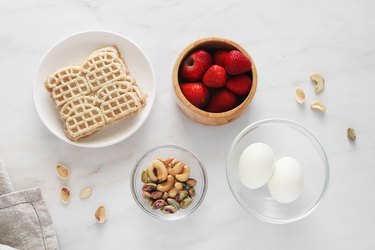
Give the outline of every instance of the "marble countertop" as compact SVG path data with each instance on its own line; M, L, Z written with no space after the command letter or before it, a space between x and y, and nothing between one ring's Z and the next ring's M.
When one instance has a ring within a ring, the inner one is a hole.
M18 1L1 1L0 6L0 64L2 79L0 86L0 154L7 166L16 190L40 186L57 230L61 249L307 249L375 249L375 166L371 159L375 149L374 81L375 59L375 2L370 0L350 1L292 1L212 1L155 0L151 1L99 1L85 0L75 1L22 0ZM156 101L150 116L142 128L129 139L111 147L99 149L85 149L66 144L52 135L41 122L33 106L32 88L39 62L48 49L67 35L93 29L115 31L135 41L146 53L153 63L158 84ZM324 200L312 214L303 220L288 225L276 225L265 223L246 213L234 199L226 182L225 161L230 144L237 133L246 126L258 120L273 117L281 117L299 122L313 132L325 147L330 162L331 174L329 190ZM253 56L257 66L259 78L258 90L248 110L237 120L224 126L208 127L193 122L181 113L175 104L171 80L172 67L179 52L193 40L208 36L223 36L238 42ZM138 158L151 147L167 143L179 144L192 150L205 163L209 178L209 186L206 198L201 207L186 219L174 222L160 221L149 216L139 209L131 195L129 185L130 172ZM66 207L59 202L58 193L61 183L55 175L54 166L57 162L64 162L72 168L72 177L67 183L76 195L84 185L94 185L94 195L88 200L82 201L75 195ZM316 98L323 100L328 108L324 116L312 112L307 104L301 109L294 100L295 86L302 86L308 94L308 103ZM318 97L313 94L309 76L315 70L326 76L326 88ZM109 219L104 225L98 225L92 217L99 203L107 204ZM346 127L354 127L358 133L355 145L348 142Z

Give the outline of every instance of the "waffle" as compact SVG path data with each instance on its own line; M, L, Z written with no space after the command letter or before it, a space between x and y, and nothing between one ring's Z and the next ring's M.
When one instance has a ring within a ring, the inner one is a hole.
M120 54L116 48L112 46L113 47L105 47L97 50L91 53L89 57L81 64L82 68L86 76L86 79L90 87L91 91L96 91L105 85L117 81L133 81L133 80L123 60L121 59Z
M102 112L98 107L100 102L97 98L89 96L81 96L72 99L65 104L60 111L60 115L65 122L64 127L64 131L66 135L70 140L75 141L80 138L85 137L94 133L99 130L105 125L105 121L104 116Z
M60 118L64 121L64 132L69 139L75 141L83 137L88 136L103 128L106 124L110 124L118 120L132 115L141 110L146 103L146 94L141 90L139 86L131 75L118 49L114 46L107 46L93 51L81 64L68 66L60 69L51 75L45 82L45 87L49 91L59 111Z
M127 117L136 113L142 109L142 105L139 99L136 94L132 91L134 87L130 82L118 81L119 82L110 83L102 87L95 95L101 102L100 106L100 110L103 112L106 123L110 124L111 123L122 118Z
M60 69L50 76L45 82L45 86L48 91L51 92L52 97L57 107L61 107L63 105L72 98L83 95L86 95L90 93L90 89L82 70L80 66L73 65L71 66L67 66Z

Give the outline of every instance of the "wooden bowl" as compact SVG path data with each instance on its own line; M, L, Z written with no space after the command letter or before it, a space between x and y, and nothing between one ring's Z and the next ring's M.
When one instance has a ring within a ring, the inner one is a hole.
M258 77L254 61L244 48L232 41L227 39L214 37L209 37L198 40L190 44L181 52L176 61L174 66L172 78L178 106L184 114L194 121L207 125L222 125L230 122L239 117L244 112L254 96L257 86ZM212 50L215 49L224 49L231 50L235 49L240 51L251 61L252 65L251 71L252 75L252 86L248 96L244 99L240 105L233 109L222 113L212 113L200 109L191 104L184 96L180 88L179 73L180 65L189 54L198 49Z

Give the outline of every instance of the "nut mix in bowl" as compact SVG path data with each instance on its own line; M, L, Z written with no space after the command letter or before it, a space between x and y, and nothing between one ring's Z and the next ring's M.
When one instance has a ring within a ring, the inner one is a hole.
M251 101L255 93L257 85L257 74L254 62L248 53L239 45L229 39L211 37L202 39L192 43L185 48L180 54L176 61L173 72L173 83L177 99L177 103L180 108L188 117L197 122L208 125L220 125L225 124L239 117Z
M147 213L154 217L169 220L176 220L182 218L196 210L203 201L207 187L207 176L204 167L195 155L187 149L174 145L164 145L152 149L143 155L132 172L131 187L133 196L138 205Z

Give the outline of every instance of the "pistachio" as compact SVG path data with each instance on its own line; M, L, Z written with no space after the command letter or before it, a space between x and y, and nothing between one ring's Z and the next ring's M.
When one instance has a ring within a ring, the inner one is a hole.
M169 193L168 192L164 192L162 198L162 199L167 200L165 199L169 198Z
M155 209L159 209L163 207L167 204L166 201L162 200L163 199L160 199L156 200L153 204L153 208Z
M105 222L107 218L106 213L106 208L102 205L98 207L95 213L95 217L98 223L103 223Z
M183 188L183 184L180 182L176 182L174 185L175 188L179 190L182 190Z
M188 186L193 187L197 185L197 181L194 179L192 178L190 178L185 182Z
M175 198L177 194L177 193L180 191L175 188L173 188L168 192L169 196L169 197L174 198Z
M174 206L168 205L163 207L162 206L161 210L163 213L168 214L172 214L176 212L177 210Z
M147 199L151 198L151 194L149 192L145 191L144 192L143 190L142 195L145 199Z
M348 128L347 131L347 135L350 140L350 141L354 142L356 139L356 133L354 129L352 128Z
M167 180L164 182L157 185L157 190L163 192L167 192L172 189L173 186L175 182L175 178L171 175L168 175Z
M147 183L142 187L142 191L151 192L155 190L156 190L157 186L156 184L152 183Z
M141 175L141 179L143 183L147 183L148 181L148 174L147 170L143 170Z
M196 193L194 188L192 187L191 186L188 190L188 193L190 197L195 197Z
M305 93L302 88L298 87L295 90L295 97L297 102L301 104L305 102Z
M88 199L92 194L92 189L93 191L92 187L88 186L86 187L85 187L81 190L79 195L80 199Z
M60 199L62 203L66 204L68 203L70 199L71 193L70 189L67 187L63 186L62 188L61 186L60 193Z
M326 111L326 107L325 107L324 103L318 100L316 100L312 102L311 105L311 109L316 110L320 112L324 112Z
M183 189L184 189L188 190L190 186L188 184L187 185L185 181L183 184Z
M182 190L180 191L176 194L176 195L175 199L179 202L186 198L188 195L188 191L186 190Z
M169 198L168 197L167 202L168 204L176 208L176 210L180 209L180 206L179 201L178 203L175 199Z
M57 164L55 168L57 176L62 180L66 180L69 179L70 175L70 171L69 167L63 164L59 163L60 164Z
M191 197L188 197L186 198L180 202L180 207L184 209L191 205L192 201L193 201Z
M149 199L148 201L148 205L151 207L155 206L154 205L155 201L154 199Z
M315 83L314 90L317 93L321 92L324 88L325 81L322 75L318 73L314 73L310 75L310 79Z
M159 199L163 196L163 192L157 191L155 191L150 194L151 198L155 199L155 200Z

